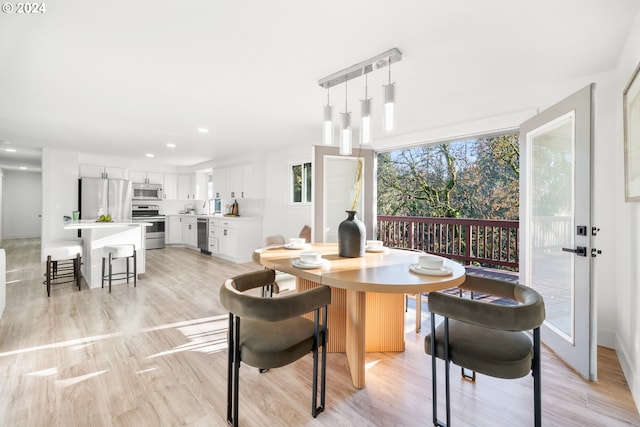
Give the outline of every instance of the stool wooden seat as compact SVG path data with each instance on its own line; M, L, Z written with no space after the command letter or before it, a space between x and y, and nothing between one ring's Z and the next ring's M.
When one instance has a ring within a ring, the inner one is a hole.
M75 281L79 291L81 288L81 279L80 274L81 258L83 255L83 243L81 239L71 239L69 240L58 240L52 241L44 245L43 250L47 257L46 262L45 284L46 284L48 297L50 296L51 290L51 286L53 285ZM70 261L73 265L62 265L66 261Z
M136 249L134 244L123 244L119 245L110 245L103 247L102 264L102 288L104 288L105 279L108 279L109 288L109 292L111 292L112 284L112 280L114 276L125 278L127 283L133 278L135 288L137 285L137 264ZM112 261L119 258L126 258L126 271L124 272L113 273L112 268ZM133 273L130 273L129 261L133 259ZM108 259L108 274L106 274L106 263Z

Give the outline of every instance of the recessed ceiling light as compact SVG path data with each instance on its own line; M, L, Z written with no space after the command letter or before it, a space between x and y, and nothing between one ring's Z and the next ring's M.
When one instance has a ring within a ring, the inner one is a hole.
M201 133L208 133L209 131L208 129L204 128L198 128L198 131Z
M8 152L16 152L16 149L12 148L6 148L5 151Z
M23 166L20 166L19 169L23 170L27 170L27 167Z
M155 157L153 156L155 155L151 153L147 153L146 155L145 153L146 157L151 158Z
M168 143L165 145L169 148L175 148L176 146L176 144L172 143Z

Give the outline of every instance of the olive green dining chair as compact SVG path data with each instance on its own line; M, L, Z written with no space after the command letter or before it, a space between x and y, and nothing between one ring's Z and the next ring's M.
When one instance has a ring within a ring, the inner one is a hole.
M428 303L431 314L431 333L425 337L425 352L431 355L432 375L432 383L433 425L442 427L451 425L449 364L453 363L463 368L463 377L469 378L464 373L465 368L475 371L471 380L475 380L475 372L494 377L508 379L520 378L532 373L534 393L534 426L541 427L540 326L545 318L545 308L543 299L539 293L529 287L511 282L484 277L468 275L460 288L475 293L488 294L518 302L513 305L502 305L480 300L469 299L438 292L429 293ZM437 414L437 396L436 363L437 357L445 361L445 372L446 424L439 420ZM444 316L444 320L436 327L436 315ZM533 339L524 331L531 331Z
M274 270L266 269L243 274L226 280L220 291L220 301L229 312L228 355L227 420L230 425L238 426L239 372L241 362L253 367L257 367L262 372L287 365L312 352L313 358L312 396L311 413L314 418L324 410L325 400L327 317L327 307L331 300L331 292L329 286L319 286L302 292L271 298L257 294L253 295L247 291L269 285L276 279ZM320 405L317 404L318 394L319 348L323 348L320 372ZM313 312L313 320L302 317L302 315Z

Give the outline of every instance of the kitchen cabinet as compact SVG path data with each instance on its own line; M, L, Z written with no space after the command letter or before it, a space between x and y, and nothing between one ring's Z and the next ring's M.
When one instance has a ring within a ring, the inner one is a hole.
M210 219L209 224L209 233L208 242L209 252L213 255L217 255L219 251L219 247L218 220Z
M233 199L248 198L255 198L254 169L253 164L246 164L244 165L232 166L224 168L214 169L212 173L213 189L213 197L229 198Z
M182 243L188 246L197 247L197 217L190 217L184 216L180 217L182 221Z
M226 172L226 168L221 168L212 170L212 188L213 198L223 198L227 197L226 194L226 185L227 179Z
M128 171L129 180L133 183L139 183L158 184L163 185L164 176L162 173L141 171Z
M191 200L191 174L177 174L177 200Z
M216 256L237 263L247 262L251 261L254 250L262 246L262 218L228 219L224 218L220 219L210 220L210 252ZM212 229L215 229L214 235L216 248L216 252L211 250ZM217 222L217 227L211 225L211 221Z
M177 200L203 200L207 198L207 174L203 172L197 172L199 173L187 174L178 174L177 179Z
M126 168L111 167L83 164L79 164L79 177L101 178L122 179L128 179L128 174Z
M165 244L182 244L182 224L180 216L175 216L171 215L167 216L168 224L168 230L165 234Z
M163 179L163 200L177 200L178 188L178 178L177 174L164 174Z
M226 180L227 184L226 189L226 193L224 197L233 198L241 198L242 188L243 170L242 166L234 166L226 168Z
M254 168L252 164L247 164L242 166L242 183L241 198L256 198L254 180Z

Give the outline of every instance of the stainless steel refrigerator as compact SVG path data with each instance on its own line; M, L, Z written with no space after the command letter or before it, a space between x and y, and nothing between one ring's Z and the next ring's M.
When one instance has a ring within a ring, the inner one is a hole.
M132 185L130 181L121 179L81 178L79 186L79 210L81 219L97 219L101 207L105 215L110 215L113 221L131 219L132 209Z

